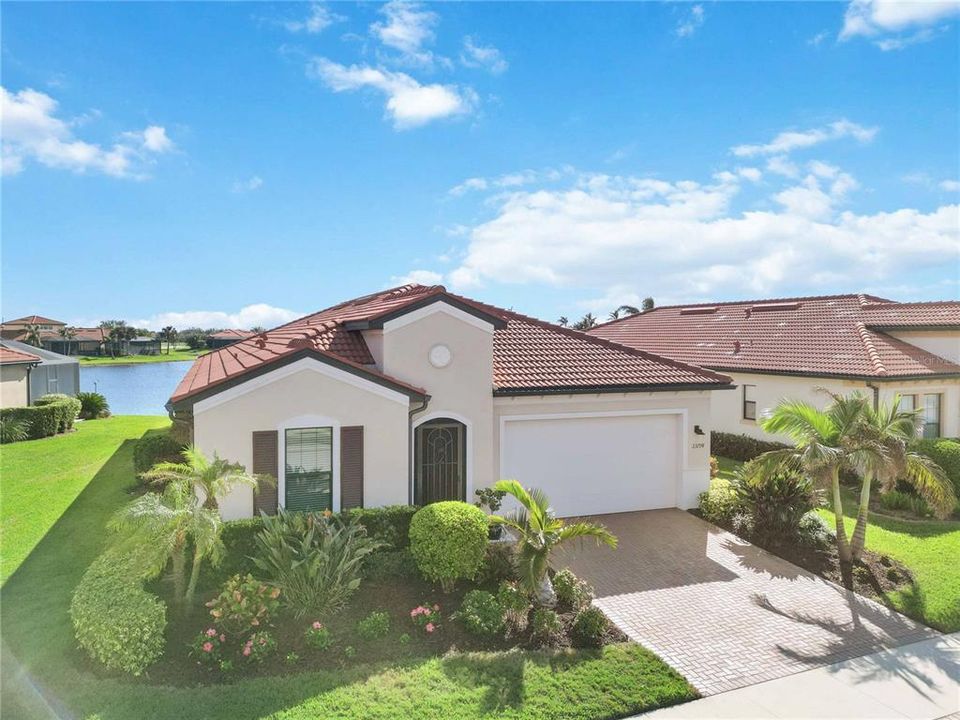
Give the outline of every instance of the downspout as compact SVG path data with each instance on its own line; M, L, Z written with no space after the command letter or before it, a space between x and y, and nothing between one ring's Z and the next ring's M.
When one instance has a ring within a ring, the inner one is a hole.
M880 390L878 386L870 382L865 382L866 386L872 390L873 394L873 408L876 412L879 408L879 398Z
M414 463L413 440L413 425L414 415L418 414L426 409L430 400L430 396L426 395L419 406L408 411L408 435L407 446L409 455L408 460L408 504L413 506L414 494Z

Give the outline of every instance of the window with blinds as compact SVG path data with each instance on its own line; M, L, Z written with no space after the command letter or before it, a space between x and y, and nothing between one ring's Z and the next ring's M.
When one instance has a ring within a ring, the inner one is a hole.
M331 427L287 429L285 433L285 507L288 511L315 511L332 510L333 454L333 435Z

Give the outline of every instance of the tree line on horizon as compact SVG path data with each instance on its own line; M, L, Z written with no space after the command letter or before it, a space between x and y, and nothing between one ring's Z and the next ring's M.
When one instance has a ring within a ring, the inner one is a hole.
M640 307L624 304L611 311L607 317L607 321L612 321L651 310L655 308L655 300L651 297L647 297L642 302ZM588 312L580 319L575 322L571 323L567 316L562 316L557 320L557 324L563 327L568 327L572 329L584 331L595 327L601 323L592 313Z

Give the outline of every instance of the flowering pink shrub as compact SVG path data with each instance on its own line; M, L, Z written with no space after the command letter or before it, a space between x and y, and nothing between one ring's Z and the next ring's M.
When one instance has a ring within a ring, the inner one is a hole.
M243 646L241 650L241 654L244 659L250 662L260 662L275 651L277 647L277 643L274 637L268 631L260 631L252 634Z
M440 606L437 604L422 604L410 610L410 617L414 625L428 634L432 634L439 630L441 626L441 621Z
M304 634L306 643L313 648L320 650L324 650L332 644L332 638L329 630L320 621L314 621Z
M221 661L226 643L226 635L215 628L210 627L196 636L190 645L190 656L202 665L218 665Z

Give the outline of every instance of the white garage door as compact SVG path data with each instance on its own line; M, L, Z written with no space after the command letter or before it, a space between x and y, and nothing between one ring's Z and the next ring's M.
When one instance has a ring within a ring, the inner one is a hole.
M546 418L504 418L501 440L501 476L518 480L525 487L541 488L547 493L556 514L561 517L675 507L680 469L680 416L675 414L601 417L557 416Z

